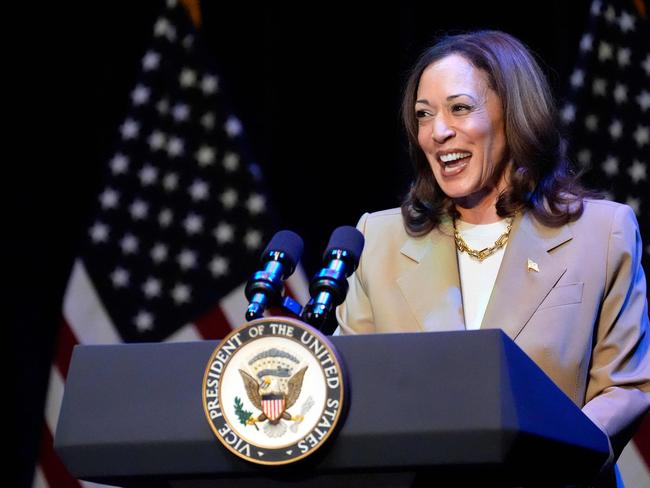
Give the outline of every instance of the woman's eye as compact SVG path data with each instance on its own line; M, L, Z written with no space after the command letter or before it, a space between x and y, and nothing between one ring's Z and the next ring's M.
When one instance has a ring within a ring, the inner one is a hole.
M419 110L415 112L416 119L420 119L425 117L430 114L427 112L423 110Z
M463 104L456 104L452 106L452 111L455 112L460 112L469 111L470 109L471 108L467 105Z

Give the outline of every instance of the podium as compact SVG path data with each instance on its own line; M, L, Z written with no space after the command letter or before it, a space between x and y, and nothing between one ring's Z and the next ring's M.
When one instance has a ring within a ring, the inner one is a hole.
M556 486L588 483L608 457L608 441L602 433L501 330L470 331L330 337L343 361L348 380L347 411L335 436L313 455L294 464L278 467L253 465L233 455L213 436L201 404L201 385L206 364L217 342L126 344L110 346L77 346L73 354L55 438L55 449L72 474L81 479L123 486L213 487L218 486L420 486Z

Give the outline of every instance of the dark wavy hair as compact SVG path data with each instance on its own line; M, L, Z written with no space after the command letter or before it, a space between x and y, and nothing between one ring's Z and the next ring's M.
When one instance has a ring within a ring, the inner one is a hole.
M407 232L413 236L421 236L438 226L445 215L459 217L450 197L445 195L438 185L428 162L418 143L418 122L415 116L415 105L420 78L425 68L451 54L459 54L486 74L489 86L498 95L504 114L507 151L513 163L507 176L508 188L499 195L496 205L497 215L508 218L524 208L529 209L535 218L545 225L556 227L578 218L583 210L583 197L598 195L582 186L571 168L566 153L566 144L560 133L557 109L548 83L542 71L530 52L520 41L505 33L497 31L477 31L464 34L445 36L422 54L411 71L406 83L402 104L402 117L408 140L409 152L416 176L401 206Z

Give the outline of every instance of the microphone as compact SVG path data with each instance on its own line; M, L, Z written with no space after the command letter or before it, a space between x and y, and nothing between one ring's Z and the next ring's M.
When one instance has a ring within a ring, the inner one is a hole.
M357 268L365 241L363 235L355 227L343 226L336 229L332 234L323 258L325 265L312 279L310 283L310 292L311 298L305 306L301 315L302 320L319 329L323 326L328 315L332 309L343 302L349 287L347 279Z
M265 309L270 306L280 304L283 287L283 281L293 273L302 255L304 246L302 238L292 231L282 230L275 234L260 257L263 266L263 270L255 272L249 280L245 289L245 294L249 304L245 315L247 322L262 317Z

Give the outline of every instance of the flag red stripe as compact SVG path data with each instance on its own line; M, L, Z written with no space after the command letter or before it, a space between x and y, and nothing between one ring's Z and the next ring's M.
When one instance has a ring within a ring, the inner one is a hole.
M650 469L650 414L646 414L644 419L641 424L633 440L636 446L637 450L643 459L647 467Z
M67 377L71 357L74 346L78 344L78 342L66 319L62 318L61 324L59 330L57 348L54 359L55 363L64 379L64 381Z
M43 473L50 487L65 488L81 488L82 486L80 482L71 476L56 454L53 447L53 436L44 421L43 435L42 436L40 454L40 465Z
M195 322L196 327L202 337L209 340L222 338L231 332L232 328L231 325L219 305L217 305L211 310Z

